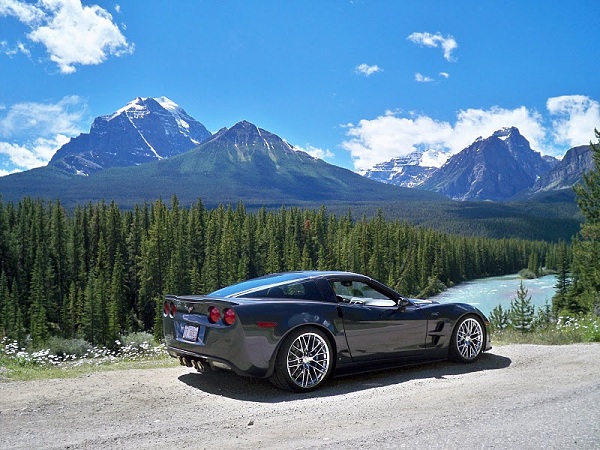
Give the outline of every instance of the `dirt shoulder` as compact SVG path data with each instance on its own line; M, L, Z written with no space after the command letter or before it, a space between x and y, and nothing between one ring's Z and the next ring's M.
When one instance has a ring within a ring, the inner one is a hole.
M470 366L445 362L335 379L319 390L308 395L292 394L278 390L265 381L247 380L228 373L198 374L184 367L100 372L77 378L20 382L0 382L0 448L236 448L322 448L326 449L385 448L600 448L600 344L565 346L514 345L497 347Z

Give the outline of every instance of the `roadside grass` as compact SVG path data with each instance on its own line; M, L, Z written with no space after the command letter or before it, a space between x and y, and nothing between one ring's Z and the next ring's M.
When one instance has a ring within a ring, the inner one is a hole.
M125 360L75 366L42 366L38 365L24 366L14 362L14 361L0 357L0 383L4 380L11 381L24 381L63 378L74 378L98 372L121 370L165 368L178 366L180 364L174 359L166 355L160 358L140 360L135 361Z
M77 377L100 371L106 371L174 367L179 363L167 354L164 344L157 344L148 333L136 333L132 335L122 337L123 343L117 340L113 349L109 349L105 347L94 347L82 340L50 339L48 348L44 348L33 351L5 338L0 343L0 381L10 380L23 381L45 379Z
M548 345L566 345L585 342L580 333L567 332L555 329L539 330L523 333L517 330L510 329L493 332L491 336L493 345L527 344Z
M177 367L179 362L167 354L164 344L155 342L151 334L145 333L136 333L125 336L115 342L114 348L94 347L83 340L52 338L48 341L46 348L33 350L22 347L16 342L4 338L0 343L0 381L22 381L46 379L80 377L94 372L105 371ZM559 318L557 322L535 327L524 332L508 327L502 330L492 331L492 345L497 346L512 344L563 345L590 342L600 342L600 316L588 315L576 318Z
M549 324L545 326L535 327L528 331L523 332L509 327L502 330L493 330L491 336L493 345L524 344L553 345L565 345L577 343L581 343L600 342L600 317L595 315L590 314L588 315L574 318L560 317L555 324Z

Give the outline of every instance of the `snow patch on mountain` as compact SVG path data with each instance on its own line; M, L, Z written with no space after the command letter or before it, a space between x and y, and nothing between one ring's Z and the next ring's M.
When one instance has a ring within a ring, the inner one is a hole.
M375 165L373 168L358 172L362 175L373 180L405 187L416 187L423 183L437 168L436 166L442 164L447 158L443 153L432 150L417 150L406 156L393 158L389 161Z

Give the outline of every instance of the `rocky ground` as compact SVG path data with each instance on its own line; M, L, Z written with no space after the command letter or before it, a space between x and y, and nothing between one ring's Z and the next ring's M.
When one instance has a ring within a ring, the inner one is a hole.
M228 373L198 374L184 367L173 368L100 372L77 378L22 382L0 381L0 448L116 448L127 449L150 448L289 449L312 448L324 449L461 448L520 448L591 449L600 447L600 344L563 346L512 345L496 347L474 364L464 365L445 362L335 379L319 390L307 395L284 393L265 381L247 380Z

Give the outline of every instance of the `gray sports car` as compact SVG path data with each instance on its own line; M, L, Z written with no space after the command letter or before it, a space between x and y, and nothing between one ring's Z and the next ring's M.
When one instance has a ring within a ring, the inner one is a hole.
M363 275L345 272L302 271L269 275L242 282L202 296L166 296L163 313L164 334L168 352L182 364L202 372L210 368L229 370L244 376L269 378L277 387L298 392L307 392L320 386L333 374L379 369L418 361L446 359L467 363L475 361L483 351L491 349L488 320L476 307L460 303L446 304L405 298L380 282Z

